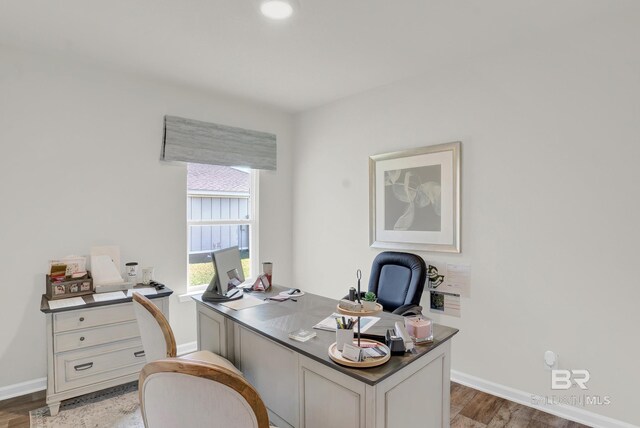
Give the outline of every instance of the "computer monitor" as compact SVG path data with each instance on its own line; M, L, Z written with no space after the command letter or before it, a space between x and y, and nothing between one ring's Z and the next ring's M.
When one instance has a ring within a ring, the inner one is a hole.
M240 284L244 282L244 276L240 256L239 248L236 246L212 252L211 256L214 272L213 277L203 296L203 300L215 301L232 300L242 297L242 293L239 291L233 294L226 292L232 287Z

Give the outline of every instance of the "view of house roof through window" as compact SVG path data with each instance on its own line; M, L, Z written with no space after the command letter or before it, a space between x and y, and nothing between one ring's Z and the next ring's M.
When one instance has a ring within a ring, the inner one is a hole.
M213 165L198 164L188 163L187 186L189 191L221 192L244 193L249 193L250 189L250 170L242 168Z

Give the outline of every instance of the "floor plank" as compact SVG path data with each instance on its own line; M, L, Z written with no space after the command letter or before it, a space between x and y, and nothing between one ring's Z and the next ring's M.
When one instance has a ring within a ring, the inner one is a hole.
M450 393L450 400L451 406L459 406L463 407L471 401L478 391L463 385L451 382Z
M500 408L507 400L482 392L477 392L465 407L460 411L459 415L461 415L486 425L492 420Z
M459 413L463 408L463 406L450 405L450 420L453 420L455 416L457 416Z
M0 428L29 428L30 424L29 411L39 408L45 405L45 391L39 391L34 393L1 401L0 402Z
M489 428L526 428L529 424L535 411L535 409L512 402L508 401L505 401L488 425Z
M546 427L555 428L567 428L569 421L560 418L554 415L537 410L536 410L532 416L532 420L529 427L541 427L548 428Z
M462 415L458 414L451 422L451 428L486 428L487 425L466 417Z

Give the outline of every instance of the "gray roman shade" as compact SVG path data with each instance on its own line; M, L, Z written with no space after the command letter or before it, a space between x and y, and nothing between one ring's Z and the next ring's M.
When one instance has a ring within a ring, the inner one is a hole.
M276 170L277 163L276 156L276 135L268 133L204 122L172 116L165 116L164 131L164 136L161 159L167 161L177 161L206 164L248 167L253 169Z

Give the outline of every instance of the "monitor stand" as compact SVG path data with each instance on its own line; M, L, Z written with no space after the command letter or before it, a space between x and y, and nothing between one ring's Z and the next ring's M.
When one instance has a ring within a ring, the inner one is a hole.
M240 299L243 297L243 293L240 289L235 289L223 294L221 294L215 291L210 291L208 290L203 293L202 298L203 301L220 303L221 302L231 301Z
M241 299L243 296L242 290L235 288L227 291L226 288L228 288L227 281L224 281L225 286L222 286L223 281L221 281L219 273L218 274L219 267L216 262L216 251L212 255L212 261L214 268L214 274L207 288L202 296L202 300L208 302L223 302ZM239 266L240 264L240 258L236 247L235 255ZM225 250L222 252L227 252L230 250Z

